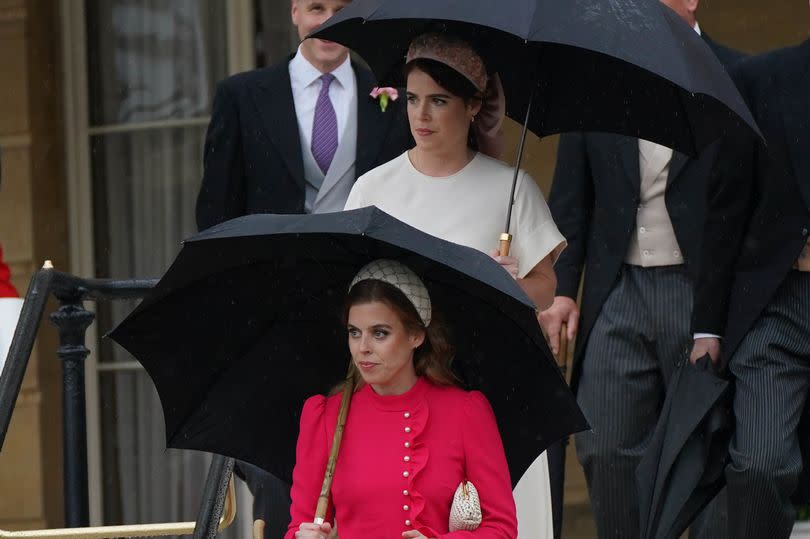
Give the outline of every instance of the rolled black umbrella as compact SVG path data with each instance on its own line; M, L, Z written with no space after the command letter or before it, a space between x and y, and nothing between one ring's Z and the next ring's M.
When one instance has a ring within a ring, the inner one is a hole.
M668 387L665 401L650 443L636 471L639 504L641 539L678 539L703 509L725 485L724 469L729 460L728 446L733 428L730 382L716 373L708 356L704 356L694 365L687 361L676 370Z
M420 275L429 290L435 311L447 321L456 350L453 368L466 387L483 390L495 410L514 484L544 449L558 439L589 427L554 362L535 318L534 306L512 277L486 254L427 235L370 206L349 212L315 215L253 215L228 221L186 240L180 254L150 295L109 335L141 361L155 384L165 416L167 446L221 453L256 465L290 482L301 407L309 395L326 392L344 377L349 358L346 329L341 320L343 304L351 280L362 265L379 257L400 260Z

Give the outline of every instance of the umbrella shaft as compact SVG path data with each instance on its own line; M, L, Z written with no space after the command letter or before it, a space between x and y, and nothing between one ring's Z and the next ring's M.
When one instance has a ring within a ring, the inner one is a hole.
M342 440L343 433L349 408L355 385L352 366L350 365L349 372L342 393L342 397L339 409L336 427L328 460L321 492L317 502L314 522L319 525L323 523L328 510L331 487L335 469L336 462Z
M509 233L511 221L512 212L517 181L524 151L525 143L527 136L529 122L533 103L536 91L534 86L530 95L523 126L521 137L518 148L518 153L514 170L514 174L509 199L509 204L507 214L506 224L504 229L504 233Z

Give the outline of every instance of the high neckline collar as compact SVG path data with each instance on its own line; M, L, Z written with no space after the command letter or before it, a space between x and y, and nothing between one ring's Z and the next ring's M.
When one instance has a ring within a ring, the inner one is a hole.
M420 376L412 387L404 393L399 395L380 395L375 392L371 385L367 384L361 389L361 393L365 394L374 404L377 407L385 411L407 411L413 408L422 401L431 384L428 380Z

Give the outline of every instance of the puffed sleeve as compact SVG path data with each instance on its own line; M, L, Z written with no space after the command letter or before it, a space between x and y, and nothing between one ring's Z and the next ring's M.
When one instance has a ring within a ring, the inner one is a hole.
M514 236L512 247L512 254L517 257L520 262L520 269L518 277L523 278L542 260L550 254L554 264L566 245L566 240L558 229L543 195L536 183L529 174L522 172L518 184L514 203L512 232Z
M296 462L293 472L293 482L291 490L291 521L284 539L293 539L297 530L302 522L313 522L316 506L321 489L328 458L329 445L325 423L326 397L319 395L308 398L303 407L300 422L300 428L296 451ZM332 510L331 505L325 520L332 522Z
M486 397L481 392L473 391L468 394L465 409L465 422L462 430L465 455L465 466L467 478L476 488L479 494L482 513L482 523L475 531L457 531L439 535L439 539L515 539L517 535L517 518L509 471L502 442L493 411Z

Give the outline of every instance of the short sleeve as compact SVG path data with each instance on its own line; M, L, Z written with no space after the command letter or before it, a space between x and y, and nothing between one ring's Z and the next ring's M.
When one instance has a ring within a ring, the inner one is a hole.
M511 487L511 480L501 438L493 411L486 397L478 391L473 391L467 394L464 423L462 428L465 458L465 471L468 481L472 482L479 494L482 513L482 522L475 531L457 531L439 535L439 539L515 539L517 535L517 524L516 509Z
M284 539L293 539L301 523L313 521L318 498L320 494L328 458L329 445L325 423L326 398L320 394L307 399L303 407L300 422L300 429L296 449L296 461L293 473L293 482L291 490L291 521ZM330 507L326 520L332 521L332 508Z
M519 272L518 277L522 278L527 274L542 260L548 255L552 254L552 264L556 261L566 245L566 240L557 228L545 199L537 184L529 174L522 172L515 198L512 231L514 238L512 246L512 254L519 259Z

